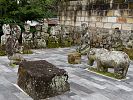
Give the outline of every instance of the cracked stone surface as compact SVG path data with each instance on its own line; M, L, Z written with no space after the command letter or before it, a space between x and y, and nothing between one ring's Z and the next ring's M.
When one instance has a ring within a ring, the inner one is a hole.
M88 67L87 62L87 57L83 55L81 60L82 62L83 63L75 65L69 64L68 65L67 58L68 53L75 51L75 48L73 47L72 48L68 48L48 49L44 49L34 50L33 49L34 53L30 55L24 55L22 56L28 60L46 60L51 63L57 66L57 67L65 69L68 73L69 77L69 81L71 88L71 90L62 95L57 96L52 98L44 99L47 100L133 100L133 61L131 62L127 76L130 79L119 81L115 80L102 76L97 75L93 73L89 72L85 70ZM17 73L18 67L10 67L8 63L10 62L6 56L3 57L0 57L0 100L33 100L33 99L16 87L17 79Z

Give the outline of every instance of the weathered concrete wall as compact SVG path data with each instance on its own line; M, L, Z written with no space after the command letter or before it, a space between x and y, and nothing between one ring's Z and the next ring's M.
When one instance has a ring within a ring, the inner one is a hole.
M125 30L129 31L133 30L133 2L129 2L133 0L68 0L65 2L61 3L61 5L59 9L60 22L62 25L73 26L81 26L81 24L85 23L89 25L87 26L94 27L109 29L119 28L121 30Z

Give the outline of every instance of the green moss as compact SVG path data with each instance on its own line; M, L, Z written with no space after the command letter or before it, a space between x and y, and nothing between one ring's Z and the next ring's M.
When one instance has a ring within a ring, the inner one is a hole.
M2 50L0 50L0 56L6 56L6 52Z
M12 63L10 65L11 67L15 67L17 65Z
M23 50L23 54L34 54L32 53L34 52L29 49L25 50Z
M59 48L59 43L57 42L50 42L49 40L47 47L50 48Z
M87 70L89 70L97 73L100 74L110 77L117 79L123 79L119 76L121 75L117 75L117 76L113 73L109 72L105 72L99 71L95 68L92 68L92 67Z
M127 53L129 57L132 61L133 59L133 48L130 49L124 48L122 51L126 53L126 55Z

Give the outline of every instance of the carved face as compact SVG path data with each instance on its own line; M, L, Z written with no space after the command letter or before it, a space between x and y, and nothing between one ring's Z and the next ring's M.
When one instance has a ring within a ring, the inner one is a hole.
M5 24L2 26L3 32L5 35L9 35L11 33L11 29L9 24Z
M20 26L16 25L14 25L13 27L12 25L13 36L18 39L19 39L21 34L21 30Z
M30 32L30 25L26 24L24 25L25 31L26 32Z

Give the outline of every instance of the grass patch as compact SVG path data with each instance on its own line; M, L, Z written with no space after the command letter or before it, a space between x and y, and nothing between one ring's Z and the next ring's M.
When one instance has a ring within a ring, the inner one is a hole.
M6 52L2 50L0 50L0 56L6 56Z
M16 64L11 63L10 66L14 68L16 65Z
M6 56L6 52L5 45L1 45L0 43L0 56Z
M23 50L23 54L33 54L33 51L29 49L25 50Z
M112 78L119 79L123 79L118 76L117 78L114 74L114 73L109 72L105 72L99 71L95 68L91 67L92 68L88 68L88 70L95 72L99 74L101 74Z

